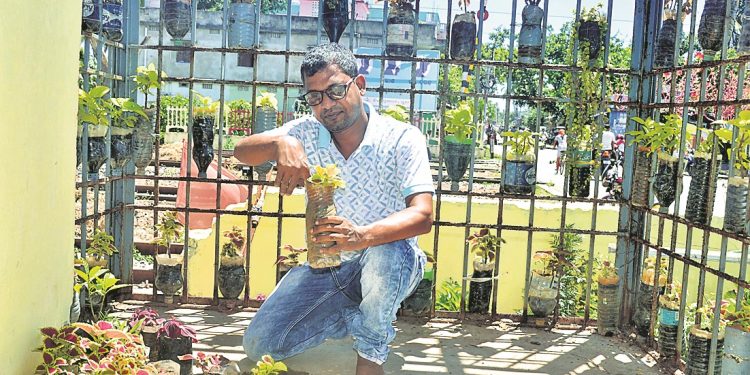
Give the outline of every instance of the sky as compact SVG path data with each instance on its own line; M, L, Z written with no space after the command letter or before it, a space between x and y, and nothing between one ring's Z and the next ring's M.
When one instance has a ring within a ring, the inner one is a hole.
M612 25L613 34L629 43L632 39L633 25L633 16L635 4L635 0L613 0ZM509 27L511 23L512 0L485 0L485 4L490 16L484 25L483 40L488 41L489 32L500 26ZM573 20L576 4L576 0L549 0L549 7L548 24L557 30L566 22ZM454 15L459 11L458 0L421 0L420 5L420 10L435 11L441 14L441 23L446 21L448 2L452 1ZM522 0L517 0L517 16L516 21L517 25L516 36L520 28L521 18L521 12L526 3ZM601 2L606 10L607 1L599 0L581 0L582 7L591 7ZM480 0L471 0L469 10L479 11ZM545 1L542 0L539 5L543 10Z

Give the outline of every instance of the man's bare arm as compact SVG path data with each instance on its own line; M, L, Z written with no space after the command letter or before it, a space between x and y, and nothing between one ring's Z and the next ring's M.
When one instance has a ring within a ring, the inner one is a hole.
M252 135L238 142L234 150L234 156L241 162L254 166L273 160L277 162L277 173L275 185L279 187L281 194L286 195L291 194L295 187L304 185L304 181L309 175L309 167L304 149L300 141L289 135L271 131L269 135L264 133Z

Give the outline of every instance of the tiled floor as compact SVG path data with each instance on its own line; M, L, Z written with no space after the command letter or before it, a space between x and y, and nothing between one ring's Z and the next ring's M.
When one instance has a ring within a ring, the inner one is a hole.
M391 346L392 351L385 368L386 374L461 374L484 375L523 374L659 374L650 355L616 338L605 338L587 331L559 330L548 331L527 327L508 322L497 322L488 326L480 326L442 319L400 318L396 325L398 334ZM174 316L188 323L197 330L200 343L194 344L193 351L218 352L235 361L240 361L241 367L249 368L249 361L245 360L241 345L242 334L255 313L249 310L225 313L198 306L171 306L150 304L165 316ZM298 356L283 361L298 374L354 374L355 355L351 348L351 339L329 341L320 346ZM118 307L135 308L143 302L131 302Z

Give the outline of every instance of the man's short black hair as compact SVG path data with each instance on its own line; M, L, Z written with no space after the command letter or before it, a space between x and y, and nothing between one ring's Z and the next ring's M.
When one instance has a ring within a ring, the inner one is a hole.
M313 75L330 65L335 65L344 73L351 77L357 76L357 69L355 57L351 51L337 43L330 43L314 47L304 57L300 69L301 78L304 79Z

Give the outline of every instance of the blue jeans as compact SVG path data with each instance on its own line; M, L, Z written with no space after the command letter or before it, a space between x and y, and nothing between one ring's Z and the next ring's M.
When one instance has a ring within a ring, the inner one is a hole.
M293 356L320 344L329 338L339 339L351 334L354 339L354 350L363 358L378 364L384 363L388 355L388 344L395 338L395 331L392 325L401 302L414 291L422 278L425 258L421 251L416 250L407 242L402 240L366 249L360 257L343 263L337 268L313 269L306 265L293 268L280 282L252 320L243 337L243 347L250 360L258 360L263 355L268 354L278 360Z

